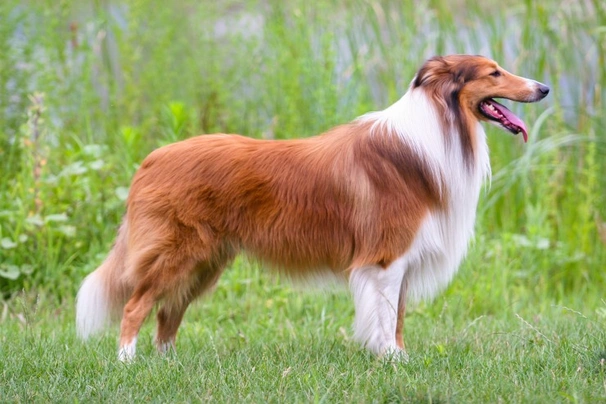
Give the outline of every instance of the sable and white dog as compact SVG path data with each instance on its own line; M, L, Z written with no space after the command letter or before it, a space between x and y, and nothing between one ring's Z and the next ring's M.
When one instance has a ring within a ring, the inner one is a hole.
M495 123L513 134L522 133L526 142L528 133L523 122L493 97L531 103L542 99L550 92L548 86L509 73L492 60L480 56L454 55L429 59L418 72L405 95L388 109L370 113L316 137L294 140L259 140L228 134L203 135L160 148L149 155L134 176L127 203L127 211L114 246L104 263L84 280L77 298L77 330L83 339L103 328L112 314L122 312L119 359L133 359L139 327L157 303L162 302L157 314L156 346L162 352L174 347L177 330L191 301L214 286L222 272L240 250L268 265L298 277L327 271L348 280L355 304L355 338L376 354L404 352L402 333L406 303L432 297L450 282L464 256L473 231L479 193L484 179L490 175L488 149L481 121Z

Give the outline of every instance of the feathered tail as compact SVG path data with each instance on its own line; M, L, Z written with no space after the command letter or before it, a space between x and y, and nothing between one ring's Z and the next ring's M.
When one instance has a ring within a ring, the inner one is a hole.
M81 286L77 295L76 312L76 323L77 333L80 338L84 339L103 330L109 324L111 320L119 317L128 297L130 289L123 278L127 251L126 245L127 225L126 220L119 230L117 239L107 258L97 269L86 277Z

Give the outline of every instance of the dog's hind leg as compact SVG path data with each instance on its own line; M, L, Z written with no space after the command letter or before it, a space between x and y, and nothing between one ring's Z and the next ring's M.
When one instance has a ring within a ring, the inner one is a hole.
M211 289L216 283L224 269L226 263L219 263L215 261L213 264L205 263L199 263L196 268L191 278L183 288L176 288L165 300L163 305L157 313L157 329L155 341L158 350L162 355L171 350L175 350L175 345L176 335L186 310L189 305L195 298Z
M133 359L135 355L137 336L142 323L149 314L156 302L160 297L157 289L140 286L135 289L135 291L125 306L122 318L118 357L122 362L127 362Z
M376 266L357 268L351 272L349 282L355 306L354 337L368 349L376 354L383 355L395 354L401 352L402 348L397 340L398 319L401 287L405 271L405 266L393 264L386 269Z
M186 310L191 300L189 297L184 297L178 301L169 301L165 302L158 312L157 315L157 330L155 340L156 347L161 354L164 354L171 350L175 350L175 342L177 331L180 325Z
M124 308L121 329L119 347L119 359L123 361L129 361L134 358L137 338L141 325L156 303L177 287L184 274L190 273L195 266L195 262L191 258L180 257L178 253L172 253L164 252L159 255L141 256L137 261L132 271L135 279L133 293Z

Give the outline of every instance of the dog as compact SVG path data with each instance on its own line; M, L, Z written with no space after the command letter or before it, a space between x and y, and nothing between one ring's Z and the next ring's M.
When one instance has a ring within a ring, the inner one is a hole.
M174 349L177 331L189 303L215 286L224 268L242 251L270 267L300 278L328 272L348 281L355 306L354 337L376 355L405 353L403 334L406 303L431 298L450 282L466 253L473 231L480 188L491 172L486 137L481 122L493 123L527 140L528 134L525 123L493 98L503 98L518 102L537 102L550 92L544 84L509 73L490 59L481 56L455 55L427 59L412 81L406 95L385 110L369 113L315 137L291 140L260 140L229 134L202 135L153 150L134 175L127 202L126 214L111 252L99 268L86 277L77 295L77 332L84 339L103 328L112 316L122 314L118 358L124 362L134 358L137 337L142 323L158 303L156 345L160 353Z

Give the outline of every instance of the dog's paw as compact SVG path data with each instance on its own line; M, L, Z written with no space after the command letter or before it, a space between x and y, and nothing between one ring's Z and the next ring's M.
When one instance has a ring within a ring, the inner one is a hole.
M407 352L403 349L399 348L389 348L380 356L384 361L392 363L409 363L409 356Z
M118 360L124 363L129 363L133 361L135 356L136 346L136 337L135 339L129 343L122 346L120 348L118 352Z

